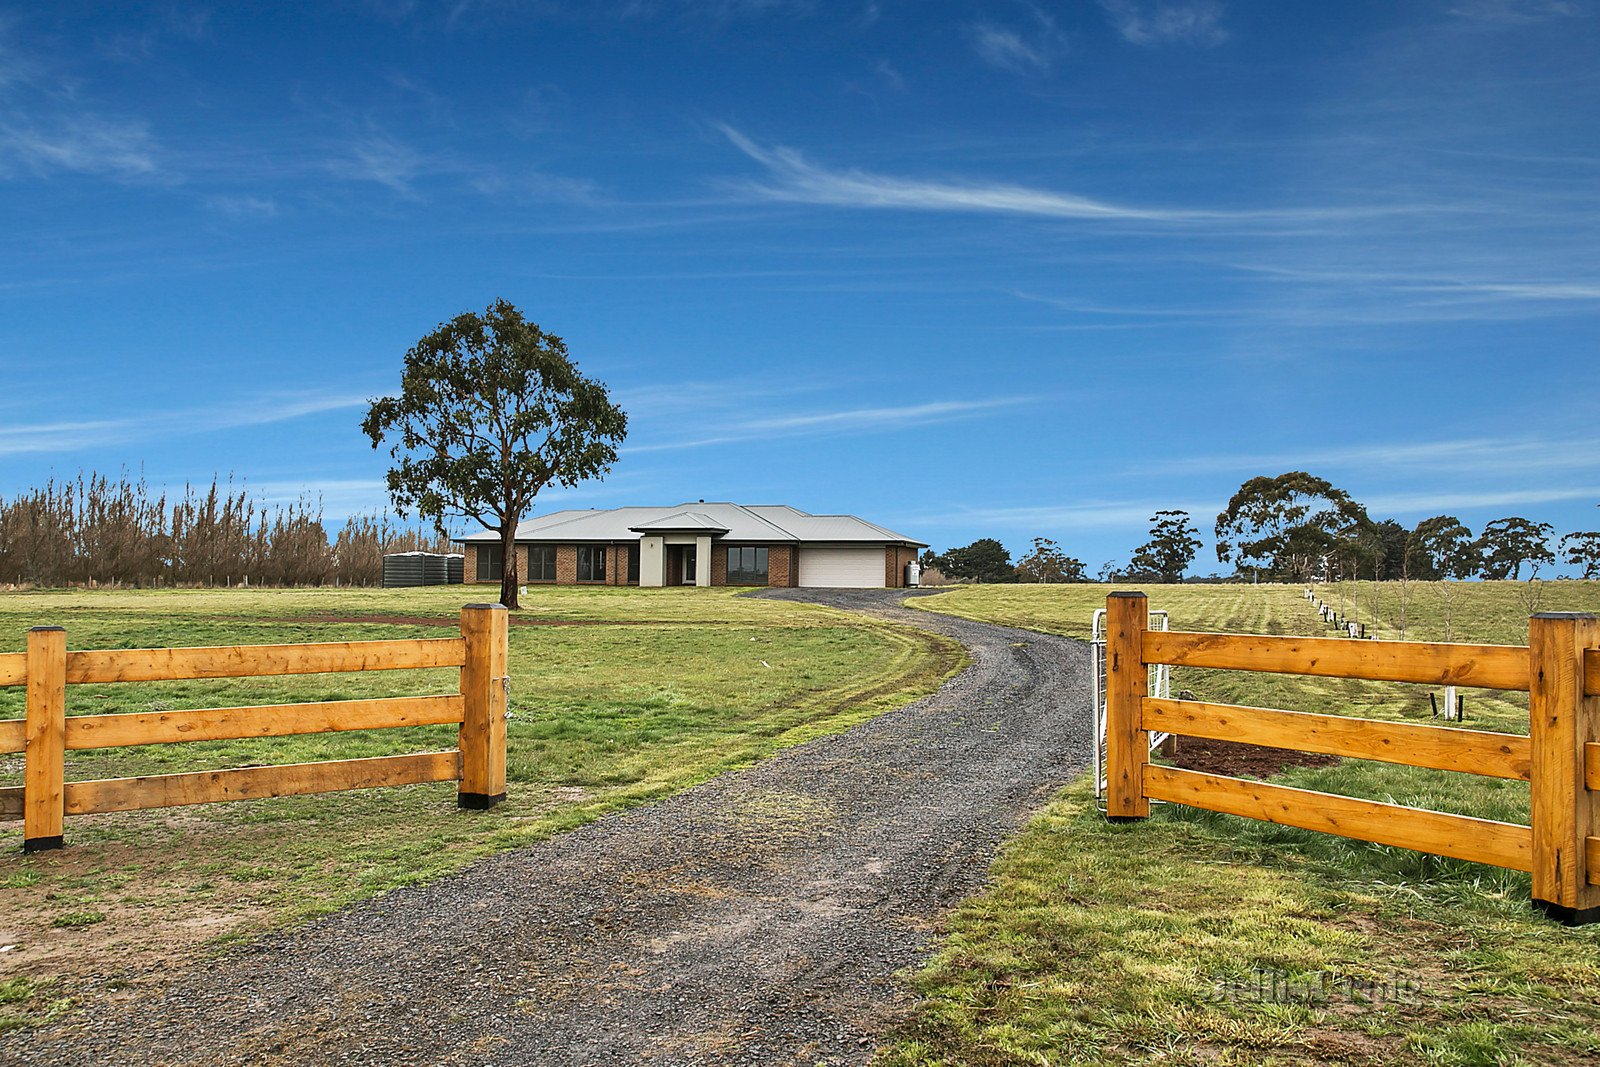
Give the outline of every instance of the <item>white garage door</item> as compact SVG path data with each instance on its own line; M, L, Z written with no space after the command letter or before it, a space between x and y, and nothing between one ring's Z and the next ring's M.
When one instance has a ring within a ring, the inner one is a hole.
M882 546L858 547L817 547L803 546L799 553L799 573L798 584L803 587L846 588L879 588L885 585L885 553Z

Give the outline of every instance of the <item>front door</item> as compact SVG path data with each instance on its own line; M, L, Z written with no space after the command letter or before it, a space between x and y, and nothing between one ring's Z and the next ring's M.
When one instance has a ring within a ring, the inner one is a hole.
M683 574L682 585L696 585L696 564L697 546L686 545L681 548L683 562L682 569Z

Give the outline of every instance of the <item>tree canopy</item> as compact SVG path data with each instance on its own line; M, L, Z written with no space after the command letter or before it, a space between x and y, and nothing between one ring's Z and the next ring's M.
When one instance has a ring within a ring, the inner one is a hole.
M1218 561L1268 576L1288 580L1307 580L1319 573L1325 559L1341 547L1341 535L1367 521L1366 511L1345 492L1325 480L1305 472L1290 472L1274 477L1260 476L1244 483L1217 518L1215 530Z
M1600 578L1600 531L1576 532L1565 535L1559 543L1563 561L1572 566L1580 568L1582 577L1588 579Z
M940 557L939 567L947 576L983 583L1001 583L1017 581L1017 574L1007 550L999 541L991 538L981 538L967 546L950 549Z
M1486 524L1477 544L1482 557L1482 573L1485 578L1520 580L1523 565L1530 565L1530 578L1536 576L1541 565L1555 563L1555 556L1547 542L1554 529L1547 523L1540 523L1521 517L1506 517Z
M399 395L374 399L361 427L376 449L388 439L395 464L386 475L390 496L402 517L410 509L442 529L449 520L469 520L500 534L503 556L501 603L516 608L518 575L514 541L516 525L529 511L539 491L552 484L570 487L609 472L627 428L627 415L611 401L604 384L580 374L561 337L546 332L506 301L498 300L483 313L463 312L420 340L405 356Z
M1016 572L1022 582L1049 584L1087 581L1087 575L1082 561L1067 555L1054 540L1039 537L1034 539L1032 550L1016 562Z
M1470 529L1454 516L1440 515L1421 521L1409 536L1410 550L1421 565L1418 577L1428 579L1465 579L1477 574L1481 566L1481 555Z
M1134 551L1130 561L1130 569L1136 571L1148 571L1158 576L1161 582L1170 583L1180 582L1202 544L1187 512L1182 510L1160 510L1151 519L1150 540Z

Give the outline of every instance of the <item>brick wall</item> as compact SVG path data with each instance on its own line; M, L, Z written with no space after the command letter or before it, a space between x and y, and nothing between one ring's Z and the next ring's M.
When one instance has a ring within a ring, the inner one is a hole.
M607 584L619 586L637 586L638 582L629 580L628 573L630 556L639 552L639 547L625 543L606 546Z
M711 550L711 586L724 586L728 584L727 577L728 547L724 545L713 543Z
M555 584L576 585L577 577L576 545L556 545Z
M796 550L793 545L770 546L768 560L768 577L769 585L775 587L796 587L798 579L798 574Z
M908 564L917 558L917 550L911 547L890 545L885 548L885 585L891 588L902 588L905 583L905 571Z

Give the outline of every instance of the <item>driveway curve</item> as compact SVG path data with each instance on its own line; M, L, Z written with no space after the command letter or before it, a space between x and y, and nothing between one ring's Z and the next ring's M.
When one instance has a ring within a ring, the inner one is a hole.
M301 927L267 936L146 993L48 1028L0 1037L0 1062L64 1064L410 1064L515 1065L864 1063L912 996L897 973L922 961L949 906L980 887L997 844L1089 760L1088 649L1078 642L908 609L894 591L770 590L756 595L817 602L949 634L968 647L973 665L925 699L648 806L606 818L530 847L492 857L428 885L398 890Z

